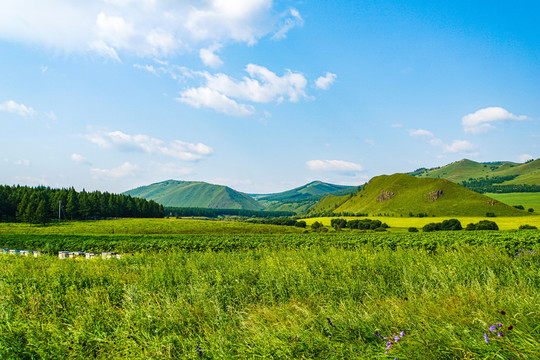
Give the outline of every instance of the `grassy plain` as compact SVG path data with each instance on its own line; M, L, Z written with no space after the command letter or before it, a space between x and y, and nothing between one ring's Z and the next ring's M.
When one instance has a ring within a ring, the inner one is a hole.
M469 247L436 253L415 249L383 250L369 247L353 251L334 248L303 250L268 250L233 252L173 252L158 254L144 254L120 260L60 260L54 257L34 258L0 255L0 357L16 359L117 358L144 359L180 358L227 359L465 359L540 358L540 310L538 306L540 259L536 253L513 256L489 248Z
M486 193L485 195L504 203L511 205L522 205L525 209L532 208L536 211L540 212L540 193Z
M179 359L540 359L540 230L419 233L297 233L301 229L263 225L189 220L151 219L69 223L42 227L19 224L0 224L0 247L100 251L135 251L135 256L111 260L59 259L54 256L35 258L0 254L0 358L13 359ZM398 220L439 220L435 218L394 218Z
M486 220L495 221L501 230L509 230L518 229L520 225L527 224L537 226L540 230L540 216L506 217L497 217L493 218L489 217L462 217L458 216L432 217L425 217L421 218L417 217L386 217L377 216L373 217L340 217L348 220L368 218L381 220L382 222L387 223L390 227L389 231L401 231L406 230L410 227L414 227L421 228L428 223L439 222L452 218L457 218L461 223L463 227L470 223L477 223L482 220ZM306 223L309 226L317 221L329 227L332 217L317 217L303 219Z

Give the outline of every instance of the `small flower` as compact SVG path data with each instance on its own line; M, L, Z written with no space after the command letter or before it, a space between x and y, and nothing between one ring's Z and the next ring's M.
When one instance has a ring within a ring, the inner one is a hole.
M392 344L391 342L387 342L386 346L386 350L389 350L391 348Z
M395 342L398 342L400 339L400 337L396 335L394 339L395 339Z
M503 310L504 311L500 311L500 314L504 316L505 314L506 316L506 312Z
M335 327L332 323L330 319L328 318L326 318L328 322L328 323L331 327Z
M508 330L512 330L513 329L513 325L510 325L508 328Z
M401 337L403 337L405 335L405 331L401 331L400 336Z
M502 327L503 326L502 323L497 323L498 328L499 327Z
M487 333L484 333L485 342L488 343L489 343L489 339Z
M489 327L489 329L492 333L493 332L496 330L496 325L493 325Z
M499 331L497 336L499 337L502 337L502 333L500 332Z

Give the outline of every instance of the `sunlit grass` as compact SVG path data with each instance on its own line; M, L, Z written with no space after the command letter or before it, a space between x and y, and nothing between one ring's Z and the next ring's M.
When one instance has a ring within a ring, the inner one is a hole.
M230 253L190 252L149 253L119 260L60 260L55 257L35 258L0 255L0 358L200 358L214 359L249 358L285 359L296 358L316 359L417 358L515 358L540 358L539 306L540 280L540 257L533 251L516 257L488 247L468 247L435 253L411 249L383 250L366 246L353 251L334 248L247 251ZM385 338L405 331L405 335L384 354L387 341L375 335L376 330ZM489 331L489 326L502 322L506 333L500 339ZM493 339L488 343L483 339L486 332Z

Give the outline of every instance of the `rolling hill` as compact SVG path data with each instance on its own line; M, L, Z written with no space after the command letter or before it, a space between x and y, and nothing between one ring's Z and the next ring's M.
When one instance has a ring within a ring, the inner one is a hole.
M272 194L260 195L262 194L251 195L256 199L264 206L266 210L275 211L292 211L298 213L304 213L319 202L324 196L331 195L347 195L358 190L358 186L345 186L326 183L319 181L315 181L305 185L283 192Z
M426 214L430 216L484 216L489 212L499 216L522 216L527 215L527 211L519 210L478 193L472 191L445 179L431 178L420 178L405 174L396 174L378 176L371 179L360 192L352 196L333 197L329 196L324 198L312 209L311 214L323 213L329 211L336 213L359 213L373 215L385 214L391 216L409 216L410 213L416 214Z
M418 177L441 178L457 183L471 179L483 178L487 176L492 177L513 177L512 179L502 182L501 185L519 184L540 185L540 159L524 163L504 162L497 162L479 163L468 159L464 159L445 166L427 169L421 168L408 174Z
M234 190L226 186L212 184L201 182L169 180L141 187L124 192L124 194L156 201L164 206L171 207L194 207L203 208L228 209L262 210L263 206L253 198L243 193Z

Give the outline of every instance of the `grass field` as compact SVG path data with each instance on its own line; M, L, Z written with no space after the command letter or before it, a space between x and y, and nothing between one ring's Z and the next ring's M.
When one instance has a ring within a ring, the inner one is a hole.
M540 290L540 230L418 233L398 232L381 233L367 232L298 233L299 229L289 227L206 221L157 219L153 220L118 220L72 223L42 227L17 224L0 224L0 247L60 250L135 251L135 256L111 260L59 259L55 256L33 257L0 255L0 358L14 359L432 359L540 359L540 309L538 305ZM398 220L439 220L435 218L394 218Z
M516 257L487 248L470 247L435 254L421 250L382 250L366 247L352 252L340 249L256 251L228 253L180 252L141 255L120 260L77 261L52 258L30 258L2 255L0 262L0 357L15 359L33 358L62 359L115 358L148 359L176 358L189 359L448 359L540 359L539 256L535 252Z
M536 226L540 229L540 216L506 217L497 217L493 218L481 217L448 217L425 217L421 218L415 217L340 217L348 220L368 218L381 220L382 222L387 223L390 227L389 231L402 231L406 230L410 227L414 227L421 228L428 223L439 222L451 218L457 218L461 223L463 227L470 223L477 223L482 220L486 220L495 221L501 230L507 230L518 229L520 225L528 224ZM332 217L321 217L319 218L311 218L303 219L306 223L309 226L316 221L320 222L326 226L330 226L330 224Z
M272 225L264 225L230 221L195 220L189 219L121 219L117 220L79 221L58 223L52 223L46 226L37 225L22 223L0 223L0 234L253 234L276 233L298 233L303 231L301 229L293 227Z
M532 208L536 210L534 211L540 212L540 193L507 193L503 194L497 193L498 194L490 193L486 193L485 195L504 203L511 205L522 205L525 209Z

